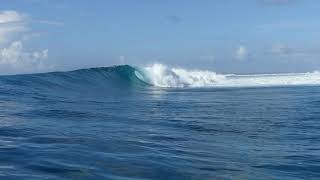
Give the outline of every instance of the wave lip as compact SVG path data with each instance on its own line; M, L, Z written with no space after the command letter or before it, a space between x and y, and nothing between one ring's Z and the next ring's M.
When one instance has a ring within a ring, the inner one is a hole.
M220 81L224 81L225 77L224 75L220 75L214 72L208 71L193 70L191 71L185 69L179 68L170 68L164 65L160 64L153 64L153 65L145 67L142 70L147 78L146 78L149 83L155 85L153 86L162 87L203 87L210 86L214 85Z

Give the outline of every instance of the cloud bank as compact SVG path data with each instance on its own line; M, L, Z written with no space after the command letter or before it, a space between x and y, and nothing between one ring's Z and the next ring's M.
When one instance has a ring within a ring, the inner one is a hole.
M24 47L23 43L25 38L28 34L33 33L30 29L27 15L11 10L7 10L5 11L0 11L0 74L11 74L28 73L39 72L47 70L49 67L45 62L46 59L48 59L48 49L43 50L39 51L29 51ZM18 40L22 38L24 40Z
M13 36L23 32L26 32L28 29L26 22L26 16L22 14L15 11L9 10L7 11L0 11L0 45L1 45L8 42Z
M48 57L48 49L43 50L41 51L37 51L29 52L24 50L23 45L21 41L16 41L11 43L9 47L4 48L0 49L0 66L1 74L9 74L24 73L39 72L45 69L47 69L47 67L44 62Z

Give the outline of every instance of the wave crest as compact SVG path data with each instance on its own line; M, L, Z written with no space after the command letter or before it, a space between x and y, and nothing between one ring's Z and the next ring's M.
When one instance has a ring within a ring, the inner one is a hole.
M206 71L195 70L189 71L185 69L179 68L170 68L165 65L161 64L153 64L153 65L143 68L143 72L147 77L147 81L152 84L159 87L198 87L211 86L225 79L225 75L219 75L214 72Z
M263 74L244 75L226 74L218 74L214 72L210 71L198 70L188 70L181 68L171 68L165 65L161 64L155 64L141 68L140 68L143 73L143 79L139 78L141 80L158 87L248 87L271 86L277 86L300 85L320 85L320 73L316 71L314 72L303 73Z
M7 76L0 76L0 86L2 83L35 88L44 88L51 90L54 88L60 88L78 91L82 89L85 91L91 91L95 89L102 91L114 89L125 89L140 88L152 86L170 88L199 87L248 87L302 85L320 85L320 72L302 73L276 74L258 74L248 75L218 74L212 71L198 70L189 70L181 68L174 68L161 64L154 64L149 66L136 68L128 65L123 65L119 66L84 69L66 72L57 72L38 74Z

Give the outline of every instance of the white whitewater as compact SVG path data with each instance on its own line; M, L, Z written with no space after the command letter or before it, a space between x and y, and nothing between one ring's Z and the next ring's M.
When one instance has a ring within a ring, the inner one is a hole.
M320 85L320 72L302 73L275 74L262 74L248 75L218 74L214 72L210 71L198 70L188 70L181 68L174 68L161 64L152 64L154 65L147 66L141 69L148 80L142 79L145 81L159 87L245 87L268 86L276 86L299 85Z

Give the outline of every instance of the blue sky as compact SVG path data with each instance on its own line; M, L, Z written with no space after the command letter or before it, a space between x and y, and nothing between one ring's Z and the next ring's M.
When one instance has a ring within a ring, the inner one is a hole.
M120 64L142 65L155 63L155 62L194 69L205 69L229 73L249 73L302 72L320 70L320 32L319 13L320 1L310 0L206 0L199 1L189 0L97 0L92 1L78 0L2 0L0 6L0 68L1 74L9 74L30 72L63 70Z

